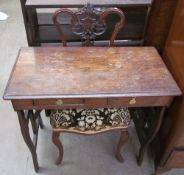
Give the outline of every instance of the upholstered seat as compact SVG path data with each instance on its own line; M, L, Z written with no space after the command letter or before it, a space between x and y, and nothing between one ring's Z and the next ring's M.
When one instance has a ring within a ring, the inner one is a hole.
M83 132L86 134L94 132L94 133L98 132L102 132L107 130L120 128L127 128L130 122L130 114L128 108L100 108L96 109L79 109L71 110L73 109L63 110L53 110L51 111L50 120L51 125L53 129L66 131L77 132Z

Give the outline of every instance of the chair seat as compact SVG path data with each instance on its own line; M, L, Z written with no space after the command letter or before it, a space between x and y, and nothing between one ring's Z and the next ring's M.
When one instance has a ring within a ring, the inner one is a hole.
M83 132L91 134L93 133L102 132L108 130L116 129L127 128L130 122L130 114L128 108L100 108L96 109L78 109L72 110L74 109L62 110L53 110L51 111L50 120L51 125L53 129L58 130L72 132Z

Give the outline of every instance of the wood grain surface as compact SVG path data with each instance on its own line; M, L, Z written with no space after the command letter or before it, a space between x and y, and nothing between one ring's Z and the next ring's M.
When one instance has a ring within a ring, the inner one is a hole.
M94 97L92 98L101 97L128 97L151 96L173 96L180 95L181 92L162 60L154 47L115 47L111 48L105 47L70 47L66 48L58 47L39 47L31 48L25 47L20 50L18 57L11 76L4 95L4 99L14 99L59 98L81 98Z

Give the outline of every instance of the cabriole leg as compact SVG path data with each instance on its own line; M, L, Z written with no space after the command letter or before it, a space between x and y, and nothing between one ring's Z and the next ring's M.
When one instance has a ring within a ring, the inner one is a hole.
M115 155L118 161L120 162L124 162L123 156L121 154L121 150L124 145L127 141L129 137L128 130L121 130L121 133L119 141L117 147Z
M59 153L58 152L58 156L55 162L56 166L57 165L61 164L63 157L63 147L61 142L59 138L60 134L61 133L57 131L53 131L52 134L52 141L58 149Z

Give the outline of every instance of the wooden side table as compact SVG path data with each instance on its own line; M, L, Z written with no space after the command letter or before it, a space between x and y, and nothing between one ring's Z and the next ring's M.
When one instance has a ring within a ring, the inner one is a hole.
M156 50L154 47L121 47L117 48L99 47L70 47L66 48L56 47L44 47L30 48L26 47L21 49L11 75L6 89L4 95L4 100L11 100L13 107L18 115L21 131L24 139L32 155L35 171L39 171L39 166L37 160L36 147L39 124L42 128L42 122L40 116L40 111L44 109L90 108L103 107L129 107L133 110L132 114L138 130L143 133L138 135L141 140L141 146L138 160L139 164L142 162L144 151L154 138L160 127L162 121L165 108L169 106L174 96L180 96L181 92ZM142 124L140 107L146 107L148 115L152 114L152 120ZM29 132L29 128L28 121L31 121L35 139L31 140ZM59 105L58 100L63 100L62 105Z

